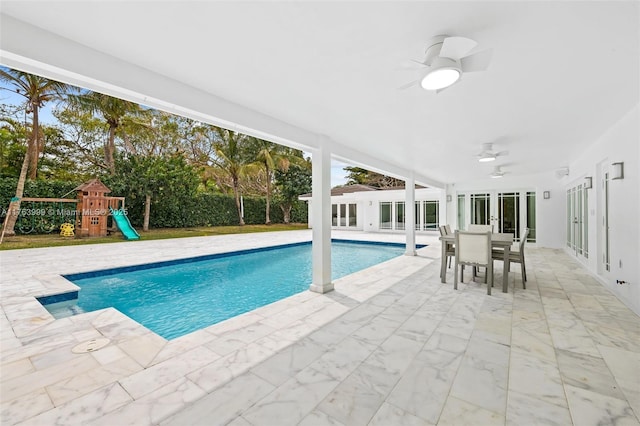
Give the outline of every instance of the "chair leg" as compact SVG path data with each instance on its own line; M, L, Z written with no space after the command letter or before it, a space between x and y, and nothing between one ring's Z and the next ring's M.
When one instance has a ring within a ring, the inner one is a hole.
M450 256L449 255L448 264L449 269L451 269L451 267L452 257Z
M524 262L521 262L521 267L522 279L523 289L526 289L526 277L525 266Z
M454 290L457 290L458 278L458 264L459 263L455 262L454 271Z
M524 255L521 260L522 268L524 279L524 281L527 281L526 268L525 264L525 260Z
M486 269L486 275L488 276L487 289L487 294L491 296L491 289L493 285L493 262L491 261Z

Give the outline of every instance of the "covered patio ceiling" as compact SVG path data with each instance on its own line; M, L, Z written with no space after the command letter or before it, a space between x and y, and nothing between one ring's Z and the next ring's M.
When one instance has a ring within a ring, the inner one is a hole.
M327 145L334 156L400 177L414 175L417 183L435 185L486 178L495 163L515 176L551 171L567 165L639 101L639 4L634 1L598 2L589 1L551 2L428 2L264 2L104 1L100 2L52 1L41 2L3 1L1 10L0 63L61 80L306 149ZM479 42L476 52L493 48L493 58L487 72L465 74L459 83L437 95L415 86L401 91L398 87L417 78L417 72L401 67L408 59L422 60L426 40L440 34L469 37ZM483 143L495 143L494 149L510 153L494 163L482 164L475 159Z

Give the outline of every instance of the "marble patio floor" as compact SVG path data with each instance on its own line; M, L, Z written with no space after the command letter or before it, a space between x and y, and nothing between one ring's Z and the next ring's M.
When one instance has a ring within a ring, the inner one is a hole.
M417 251L419 256L403 256L335 281L335 291L322 295L307 291L168 342L111 308L54 321L34 298L69 286L54 275L311 239L308 231L285 232L0 252L0 364L0 417L2 425L126 425L290 425L640 425L640 319L562 250L528 249L528 283L523 290L518 268L514 266L507 295L497 288L487 297L485 284L468 281L454 292L450 270L447 285L439 281L440 246L435 237L419 235L416 241L431 244ZM100 337L110 338L110 345L91 353L75 354L70 350L81 342ZM344 232L334 234L335 238L401 240L403 235Z

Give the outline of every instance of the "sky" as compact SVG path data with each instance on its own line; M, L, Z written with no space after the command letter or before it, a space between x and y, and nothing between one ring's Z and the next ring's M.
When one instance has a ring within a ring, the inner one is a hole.
M24 102L24 97L16 93L14 87L10 84L2 82L0 85L0 103L11 105L19 105ZM349 165L340 161L332 159L331 170L331 186L333 187L345 184L347 180L346 173L343 168ZM54 103L47 103L40 111L39 118L41 123L50 124L55 124L56 120L52 113L52 109L55 105L55 101ZM305 157L310 156L310 154L305 152Z

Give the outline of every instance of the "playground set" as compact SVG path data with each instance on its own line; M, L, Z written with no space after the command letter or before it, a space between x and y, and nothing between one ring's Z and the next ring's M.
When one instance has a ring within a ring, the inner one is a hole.
M126 240L136 240L141 237L132 226L126 214L124 197L106 196L112 191L97 178L86 182L74 189L77 193L76 199L58 198L22 198L21 203L32 203L29 205L43 207L31 209L31 214L24 216L20 214L18 227L25 233L35 232L34 220L44 221L46 215L47 225L51 231L60 228L60 235L66 237L95 237L106 236L111 232L120 231ZM51 221L51 217L61 218L62 223ZM75 211L71 208L75 203ZM43 212L37 215L33 212ZM22 223L30 221L32 223Z

